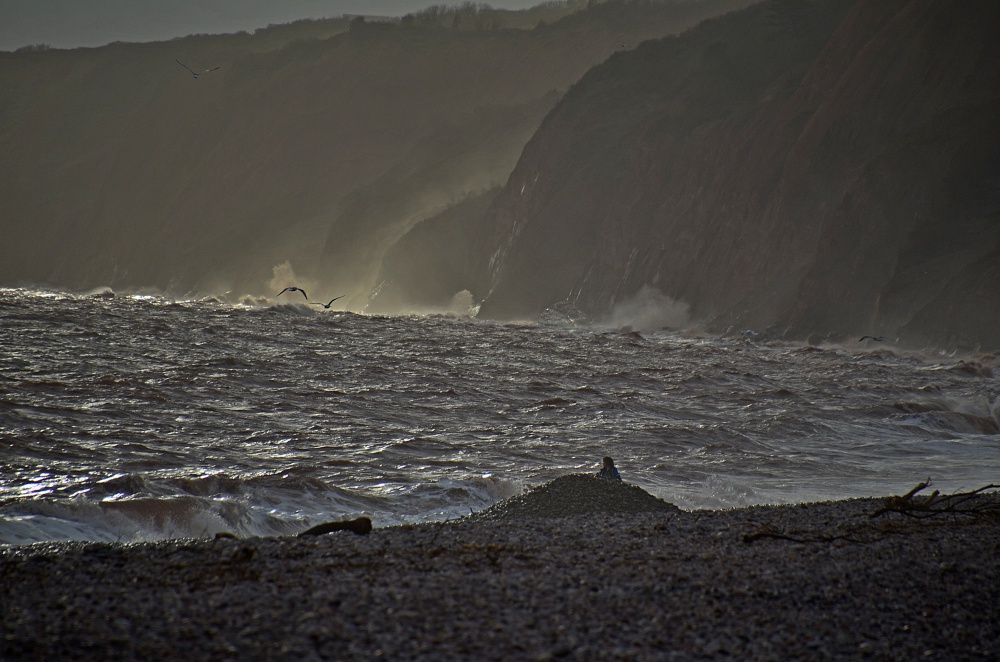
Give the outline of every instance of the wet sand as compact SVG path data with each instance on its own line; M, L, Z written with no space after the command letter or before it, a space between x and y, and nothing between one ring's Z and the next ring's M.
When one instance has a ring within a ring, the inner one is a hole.
M997 659L1000 655L1000 520L995 509L968 515L940 513L922 520L895 513L870 518L884 503L877 499L686 513L636 497L635 505L553 517L540 493L457 522L380 528L364 536L344 531L316 537L168 541L142 544L58 543L0 549L0 659L332 659L757 659Z

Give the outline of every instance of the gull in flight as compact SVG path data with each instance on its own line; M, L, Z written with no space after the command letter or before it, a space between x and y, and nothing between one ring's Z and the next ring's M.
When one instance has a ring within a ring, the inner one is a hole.
M345 295L341 295L339 296L334 298L329 301L328 303L324 304L320 302L311 302L313 306L314 305L320 305L324 307L325 309L329 309L332 303L337 300L343 297Z
M197 72L193 70L189 67L178 60L175 59L175 61L186 69L192 74L195 79L199 78L203 74L216 70L220 68L220 66L216 66L216 67Z
M879 342L886 340L886 336L872 336L867 335L860 337L859 342L869 339L874 341Z
M307 293L302 289L294 286L290 286L285 288L275 296L279 296L287 291L296 292L296 291L302 293L304 297L308 300Z

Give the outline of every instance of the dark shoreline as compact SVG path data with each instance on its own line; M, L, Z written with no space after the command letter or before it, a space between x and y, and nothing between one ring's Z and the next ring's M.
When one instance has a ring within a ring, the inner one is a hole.
M307 538L180 540L144 544L46 543L0 549L1 659L681 659L996 659L1000 654L1000 517L995 509L973 515L941 514L921 520L894 513L871 519L884 502L877 498L784 506L761 506L735 510L529 517L389 527L362 536L346 532Z

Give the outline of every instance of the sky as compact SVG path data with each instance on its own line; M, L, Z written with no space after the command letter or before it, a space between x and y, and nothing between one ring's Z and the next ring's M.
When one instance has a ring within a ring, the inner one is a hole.
M144 42L165 40L196 33L231 33L309 18L335 17L345 14L402 15L433 5L454 5L463 3L454 0L0 0L0 50L9 51L28 45L45 44L54 48L93 47L116 41ZM542 0L491 0L486 3L496 8L519 9L541 4Z

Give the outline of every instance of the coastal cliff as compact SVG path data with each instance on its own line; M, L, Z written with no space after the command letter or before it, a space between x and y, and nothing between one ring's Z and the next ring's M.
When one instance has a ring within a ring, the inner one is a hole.
M651 41L617 54L585 75L547 116L483 220L482 241L478 244L480 316L533 319L560 301L593 318L609 317L617 306L649 288L689 310L690 317L718 330L752 328L794 338L845 339L857 334L879 334L909 342L964 347L1000 348L1000 188L1000 131L994 118L1000 116L1000 46L992 31L1000 21L1000 4L983 1L955 5L920 0L883 2L834 0L806 3L770 1L708 21L680 36Z
M395 23L336 20L307 22L236 35L201 35L153 44L115 43L102 48L0 53L0 182L5 240L0 246L0 284L160 290L169 293L268 294L294 280L357 311L400 312L450 308L457 294L485 318L536 320L555 308L576 319L618 322L638 302L672 310L670 326L693 322L720 333L751 329L774 336L820 341L878 334L901 344L1000 349L1000 86L1000 47L991 29L1000 22L1000 4L983 0L954 4L920 0L715 0L666 2L609 0L550 4L502 15L482 6L431 10ZM194 80L175 61L221 68Z
M652 2L570 0L519 11L494 10L484 5L436 6L396 20L334 19L302 22L233 35L196 35L158 43L114 43L103 47L62 50L36 46L0 54L0 193L5 241L0 244L0 285L44 285L81 290L104 286L122 290L147 288L176 295L195 293L272 294L276 265L290 265L280 274L324 295L346 294L354 309L364 308L384 250L414 222L506 180L523 147L564 91L590 68L627 44L675 33L751 0ZM194 79L180 64L209 72Z

